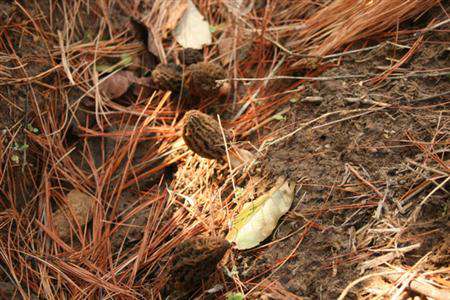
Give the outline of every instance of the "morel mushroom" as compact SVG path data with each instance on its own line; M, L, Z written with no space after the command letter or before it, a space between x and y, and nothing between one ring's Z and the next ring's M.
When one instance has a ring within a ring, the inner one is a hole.
M226 149L221 127L215 119L197 110L191 110L186 113L183 122L182 136L185 143L191 150L200 156L205 158L221 160L226 158ZM246 150L234 147L230 147L229 150L230 162L233 167L238 167L241 163L249 161L253 159L253 155ZM224 129L225 138L226 142L232 140L232 135L230 131Z
M222 132L219 123L213 118L197 110L190 110L185 114L183 126L182 136L187 146L194 152L202 157L210 159L222 159L226 154L226 149ZM231 138L230 131L224 130L225 137L228 142Z
M226 73L224 69L220 66L213 63L201 62L199 63L193 64L187 67L186 71L185 82L191 96L202 98L208 98L216 96L225 95L229 92L230 86L228 83L221 83L217 81L226 79Z
M201 62L205 59L201 50L190 48L186 48L179 52L178 57L181 63L187 66L197 63Z
M182 67L173 63L167 64L159 64L152 72L151 76L153 81L157 88L168 91L172 91L176 97L177 96L180 95L183 90L186 90L183 85L183 72Z
M220 262L227 251L232 246L229 242L223 238L217 237L196 237L183 242L175 250L169 264L169 280L166 289L170 292L175 294L180 297L194 291L215 272L217 264Z

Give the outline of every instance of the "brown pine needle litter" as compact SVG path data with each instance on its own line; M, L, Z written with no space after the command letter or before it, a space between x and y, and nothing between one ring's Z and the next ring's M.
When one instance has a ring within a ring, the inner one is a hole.
M46 1L0 1L0 299L162 299L171 295L170 286L184 286L173 281L174 250L194 238L224 239L234 218L245 203L268 189L278 175L287 176L297 184L294 203L269 239L253 250L227 250L214 272L199 283L188 296L203 299L339 299L407 299L417 294L434 299L450 299L450 225L448 221L450 192L449 92L450 6L444 0L254 0L198 0L192 1L209 24L214 43L203 48L204 61L223 67L227 74L214 90L226 83L228 95L196 96L194 108L220 120L220 126L235 137L227 143L255 154L256 162L233 170L226 162L206 159L189 150L181 137L185 91L175 92L158 88L150 77L157 64L176 63L184 73L186 69L179 57L183 50L170 35L188 7L188 1L90 0ZM103 89L125 74L134 76L113 96ZM189 277L200 271L195 256L185 264L176 262ZM140 36L130 24L130 17L146 28ZM77 209L76 196L83 202L83 213ZM201 262L209 262L207 252Z

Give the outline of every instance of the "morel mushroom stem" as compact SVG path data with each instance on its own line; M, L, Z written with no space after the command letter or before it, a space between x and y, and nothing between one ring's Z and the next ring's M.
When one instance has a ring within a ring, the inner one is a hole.
M246 150L233 146L227 147L224 142L232 141L232 135L228 130L222 129L219 123L212 117L197 110L192 110L187 112L184 118L182 136L188 148L200 156L209 159L223 160L227 158L227 149L230 160L230 163L233 168L237 167L242 164L250 161L254 158L253 154Z

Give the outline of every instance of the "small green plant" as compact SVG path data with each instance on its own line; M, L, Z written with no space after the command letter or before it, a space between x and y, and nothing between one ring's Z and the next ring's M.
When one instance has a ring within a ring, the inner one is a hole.
M20 162L20 157L18 153L24 153L29 147L29 146L26 142L22 144L20 144L16 142L15 141L12 147L13 151L15 151L15 152L11 157L11 161L17 164Z
M236 187L235 192L235 198L238 198L243 194L244 190L242 187Z
M14 142L13 150L17 151L22 152L26 151L29 147L30 146L26 143L22 144L18 144L17 142Z
M241 293L231 293L227 295L227 300L243 300L245 299L243 294Z
M14 155L11 156L11 161L12 161L17 164L17 162L18 164L20 160L19 156L14 154Z
M281 121L285 121L287 119L286 116L285 116L281 114L277 114L272 117L274 120Z
M28 124L27 127L27 128L30 132L37 133L39 132L39 129L32 126L32 124Z

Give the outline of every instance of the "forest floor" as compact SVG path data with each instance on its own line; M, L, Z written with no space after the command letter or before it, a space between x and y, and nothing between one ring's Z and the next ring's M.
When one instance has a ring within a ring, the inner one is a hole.
M203 48L204 59L223 66L233 90L225 97L202 98L193 108L221 117L224 126L234 131L241 147L258 154L254 167L241 173L230 172L228 164L199 157L187 148L179 137L185 110L167 91L154 89L145 82L158 62L177 62L181 48L170 35L182 6L162 1L44 1L8 1L0 3L0 230L0 297L44 299L160 299L166 296L171 277L168 259L179 244L196 236L225 237L232 219L247 200L260 194L250 183L255 173L271 182L281 175L296 183L292 208L283 217L272 234L257 247L243 252L231 247L212 274L185 298L218 299L411 299L418 295L442 300L450 294L450 223L449 219L450 141L450 37L449 6L440 1L382 1L335 14L331 8L337 5L358 6L351 1L243 1L249 6L233 8L239 1L193 1L211 25L212 44ZM65 239L54 223L68 193L75 188L94 199L87 224L67 223ZM138 79L116 99L107 98L117 90L102 90L99 83L113 71L129 71ZM143 21L150 33L146 44L130 23L130 17ZM353 19L362 24L340 36L346 26L344 18ZM358 9L372 12L370 22L358 17ZM389 14L374 7L388 4Z

